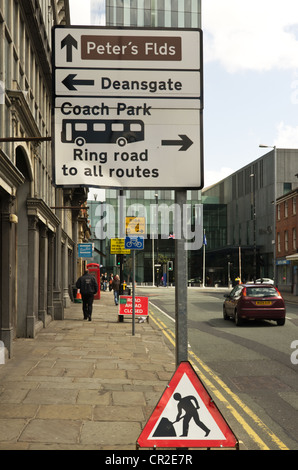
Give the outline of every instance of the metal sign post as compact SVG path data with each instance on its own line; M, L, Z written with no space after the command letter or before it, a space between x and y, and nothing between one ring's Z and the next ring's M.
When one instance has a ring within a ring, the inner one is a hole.
M132 250L133 270L133 278L132 297L132 334L134 337L135 333L135 250Z
M175 304L176 352L176 365L178 366L180 363L188 360L188 339L187 316L187 252L185 249L185 239L183 235L182 218L177 215L175 218L180 223L180 227L175 227L181 234L181 238L176 238L175 241ZM180 214L183 213L183 206L187 201L187 192L183 190L179 191L177 190L175 193L176 210L180 210Z
M132 284L133 282L132 291L132 334L134 337L135 333L135 251L144 249L144 238L142 237L137 236L133 235L134 236L127 236L125 239L125 248L127 249L131 249L132 251ZM132 222L127 220L130 218L126 218L126 226L127 228L128 224Z

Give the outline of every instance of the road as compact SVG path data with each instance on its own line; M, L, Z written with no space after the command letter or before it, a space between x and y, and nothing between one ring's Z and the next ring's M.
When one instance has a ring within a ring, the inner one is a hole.
M240 442L240 448L251 450L298 450L298 382L297 378L298 368L297 360L298 338L298 305L287 303L287 318L285 326L278 326L273 321L250 322L238 328L232 321L225 321L222 314L223 292L208 289L188 288L188 327L189 359L195 368L199 376ZM163 331L171 346L175 349L175 288L137 288L137 295L148 295L150 303L150 319ZM293 348L293 341L297 342L296 349Z

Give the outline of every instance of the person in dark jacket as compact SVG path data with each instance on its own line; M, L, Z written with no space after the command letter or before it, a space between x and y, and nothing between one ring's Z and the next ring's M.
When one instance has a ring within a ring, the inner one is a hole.
M115 305L118 305L119 301L119 297L120 283L120 279L118 275L115 275L112 282L112 288L114 291L114 295Z
M79 278L76 283L76 287L81 290L80 291L82 298L83 304L82 308L83 308L84 319L91 321L92 311L94 296L98 290L98 285L96 280L94 276L90 275L88 270L84 271L84 275Z

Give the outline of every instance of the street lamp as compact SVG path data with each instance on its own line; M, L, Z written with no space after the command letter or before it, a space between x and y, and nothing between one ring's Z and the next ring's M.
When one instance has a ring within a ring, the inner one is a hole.
M276 208L277 188L277 150L276 146L272 146L264 145L260 144L259 147L262 148L270 148L274 150L274 199L273 203L274 211L274 219L273 217L274 223L273 221L274 227L274 241L271 243L274 244L273 255L273 275L274 283L277 284L276 273Z
M154 235L156 234L152 234L152 285L155 286L155 262L154 243ZM154 194L156 206L155 217L156 220L155 221L157 220L157 224L153 225L156 227L157 227L157 256L158 254L158 194L156 193Z

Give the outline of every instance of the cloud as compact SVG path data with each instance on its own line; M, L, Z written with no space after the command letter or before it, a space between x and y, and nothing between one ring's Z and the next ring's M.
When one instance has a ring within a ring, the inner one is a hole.
M266 71L274 68L285 69L298 69L298 0L283 0L282 4L279 0L206 0L203 5L203 24L205 52L205 61L220 61L227 70L232 73L244 70Z
M206 188L216 183L217 183L225 178L235 172L235 170L226 167L222 167L217 170L206 170L205 168L204 175L204 188Z
M91 16L90 13L90 0L84 0L84 2L81 0L70 0L70 8L71 24L74 25L90 25Z
M96 25L105 26L105 0L70 0L71 24L74 25Z
M91 20L92 24L96 25L100 25L104 26L105 24L105 0L92 0L91 3Z
M281 121L277 127L278 134L274 144L279 148L288 148L297 149L298 147L298 126L295 127L288 125Z

